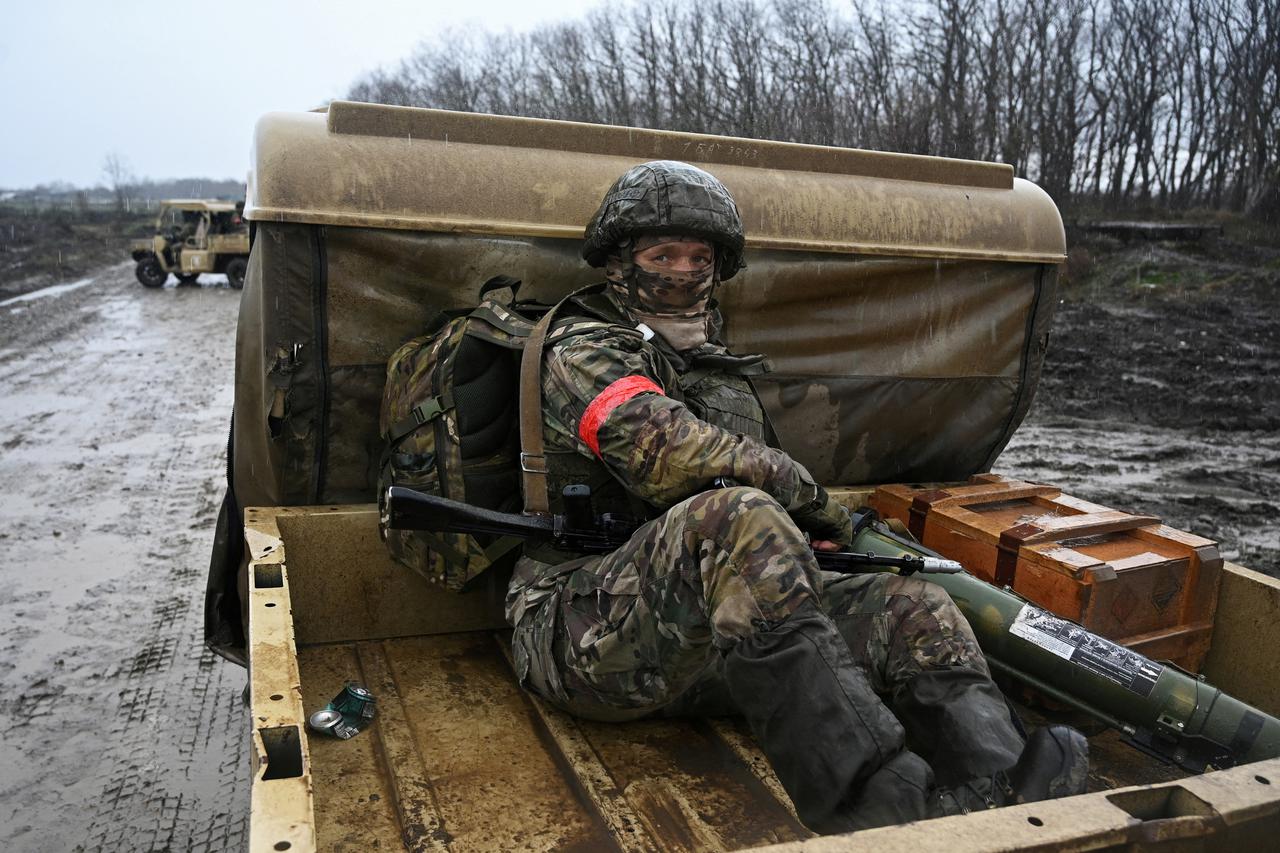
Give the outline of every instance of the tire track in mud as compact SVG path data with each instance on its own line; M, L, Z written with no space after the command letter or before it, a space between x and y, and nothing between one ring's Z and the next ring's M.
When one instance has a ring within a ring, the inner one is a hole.
M243 848L247 836L248 786L246 715L240 699L245 673L203 649L203 581L222 484L225 431L230 404L237 293L220 285L143 291L126 268L113 267L81 290L0 310L0 382L7 404L0 416L0 519L0 646L9 665L0 667L0 706L8 731L0 756L8 769L0 786L0 837L6 848L28 850L218 850Z

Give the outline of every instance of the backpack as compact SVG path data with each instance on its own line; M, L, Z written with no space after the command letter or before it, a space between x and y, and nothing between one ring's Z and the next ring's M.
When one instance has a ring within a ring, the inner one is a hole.
M478 306L464 313L453 312L436 317L428 334L406 341L389 359L380 415L380 429L384 442L378 477L379 510L390 485L399 485L488 509L512 512L525 512L547 512L546 477L542 455L540 366L544 343L609 323L576 320L564 325L548 338L551 320L560 306L514 302L520 282L501 275L483 285ZM511 566L520 552L520 539L490 535L390 529L380 523L380 535L393 557L434 583L456 592L465 592L482 573ZM487 296L491 291L510 288L513 301L507 305ZM526 344L531 338L527 378L520 379ZM522 431L521 402L528 408ZM542 323L527 317L542 315Z

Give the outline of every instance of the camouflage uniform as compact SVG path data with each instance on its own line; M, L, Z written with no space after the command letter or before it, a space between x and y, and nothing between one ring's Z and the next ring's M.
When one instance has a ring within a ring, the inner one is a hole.
M940 588L920 580L887 574L843 576L820 572L803 531L835 536L845 517L800 464L763 442L763 415L749 385L739 377L711 372L697 381L692 398L682 390L680 370L692 360L621 326L570 338L548 352L544 377L544 421L549 457L564 451L589 460L662 514L642 527L616 552L551 564L527 557L518 564L507 601L518 674L523 685L576 716L621 721L654 714L731 710L720 679L721 653L761 625L785 622L805 600L815 600L831 616L876 692L886 697L899 718L913 723L911 737L929 758L944 746L943 776L966 778L1013 764L1021 741L1011 729L1003 701L987 702L1004 718L993 723L1011 737L991 737L989 713L980 714L978 724L937 726L947 696L931 699L910 688L923 672L942 669L972 673L959 688L997 695L969 626ZM596 434L599 456L581 440L583 416L600 395L629 377L640 377L676 396L651 391L633 396L608 414ZM742 487L707 490L720 475L734 478ZM724 351L712 343L704 351ZM715 423L729 421L736 431Z
M517 675L524 686L574 715L616 722L655 714L743 712L807 826L824 833L927 817L936 791L935 778L963 780L1009 768L1024 745L966 622L943 591L925 582L885 574L841 576L820 572L809 539L850 544L852 521L799 463L766 443L766 419L747 377L761 358L731 356L715 341L719 325L710 297L719 276L740 266L741 234L736 208L716 179L683 164L655 163L636 168L619 179L589 229L584 258L606 269L610 287L579 304L586 314L615 322L561 338L544 354L543 418L553 502L562 484L590 483L599 511L638 509L650 517L620 549L600 557L529 551L517 565L506 601ZM638 247L614 209L629 205L664 223L683 216L695 226L709 209L718 216L711 237L736 227L736 239L716 242L717 269L674 276L637 268L629 260ZM644 324L695 346L678 351ZM741 485L713 489L719 477Z

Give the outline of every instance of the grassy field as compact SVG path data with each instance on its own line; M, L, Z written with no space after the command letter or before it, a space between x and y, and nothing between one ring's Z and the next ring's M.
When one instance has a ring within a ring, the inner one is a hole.
M117 213L113 210L88 209L83 211L72 207L34 209L30 207L0 204L0 299L54 284L79 279L104 266L129 260L128 245L130 240L152 234L155 213Z

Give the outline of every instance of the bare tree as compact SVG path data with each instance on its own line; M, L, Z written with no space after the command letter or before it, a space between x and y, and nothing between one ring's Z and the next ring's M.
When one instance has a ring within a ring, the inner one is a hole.
M117 215L122 215L128 210L129 196L129 191L135 179L126 159L116 151L111 151L105 155L102 168L103 173L114 196Z

